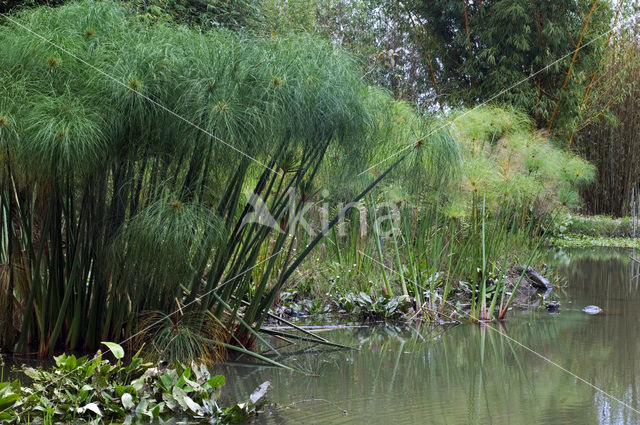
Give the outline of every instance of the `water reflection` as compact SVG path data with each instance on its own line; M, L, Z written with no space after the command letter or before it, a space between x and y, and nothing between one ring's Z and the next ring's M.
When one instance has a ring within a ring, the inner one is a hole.
M226 365L222 370L228 377L227 397L245 395L264 380L271 380L274 386L271 399L291 407L257 418L260 424L423 424L640 424L640 415L585 384L541 358L502 336L502 332L638 409L638 364L640 324L638 281L633 278L639 267L630 259L631 251L586 250L561 253L555 259L560 265L558 271L566 280L560 313L552 315L540 310L512 317L501 330L495 322L492 329L475 325L464 325L436 329L437 337L426 336L427 331L403 330L387 327L344 329L331 332L330 337L337 342L361 347L360 351L326 350L320 354L301 349L293 352L287 360L320 376L308 377L276 369ZM580 310L587 304L599 305L605 312L589 317Z

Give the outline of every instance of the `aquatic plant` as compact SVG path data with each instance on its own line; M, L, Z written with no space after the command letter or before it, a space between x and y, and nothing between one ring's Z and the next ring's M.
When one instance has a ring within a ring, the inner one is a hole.
M48 423L86 422L90 423L109 422L143 422L180 416L199 423L223 423L236 422L254 415L263 403L270 382L265 382L244 402L225 408L220 407L217 401L221 387L225 385L224 375L211 376L208 370L202 365L187 366L179 364L174 368L145 362L137 351L126 365L123 360L125 354L122 347L113 343L105 343L116 362L105 359L100 351L90 358L63 354L54 358L56 365L49 370L24 367L22 371L31 381L26 385L17 380L0 383L0 420L4 423L35 423L44 420Z
M374 320L372 321L397 319L406 315L413 306L413 302L407 296L387 297L373 297L365 293L361 292L358 294L349 294L339 298L334 301L340 312L360 317L361 320Z
M388 146L412 146L407 133L389 128L403 124L386 119L388 107L396 105L387 93L367 88L353 59L330 43L305 35L282 38L254 38L220 29L204 33L162 23L147 25L118 3L81 1L53 9L34 9L19 13L0 28L0 45L11 46L0 59L0 223L2 227L0 242L0 299L16 312L0 343L11 351L23 351L35 345L43 356L60 347L94 349L102 339L121 341L141 331L138 315L150 311L170 312L182 309L211 315L226 335L225 348L251 349L258 337L257 331L283 285L324 236L323 232L306 239L303 247L296 237L297 214L303 207L302 200L316 193L319 175L327 176L324 157L340 157L340 172L335 181L345 181ZM408 150L382 167L355 179L354 190L345 192L348 200L359 200L414 151ZM254 212L249 200L260 198L281 229L251 221ZM437 152L441 143L431 145L426 126L413 125L410 136L420 140L423 152ZM290 193L299 193L291 210ZM338 223L331 219L326 230Z
M518 111L491 106L484 106L467 112L461 111L456 114L464 114L464 118L453 121L452 132L460 144L464 163L462 181L451 189L455 195L450 195L452 204L471 205L474 196L485 199L488 210L497 213L506 208L524 213L523 222L532 211L536 217L562 206L573 208L580 207L579 190L593 180L595 172L593 165L566 151L555 146L551 140L535 130L530 119ZM469 215L468 208L463 214Z
M221 344L228 341L229 336L211 314L205 312L179 309L178 311L168 314L161 311L146 311L140 315L140 332L135 338L135 346L146 346L145 353L146 358L156 361L162 360L171 363L182 362L189 360L208 365L212 365L223 361L222 353L224 350Z
M637 238L611 237L603 237L574 234L565 234L552 238L551 241L552 245L559 247L573 247L577 248L590 247L607 247L630 248L640 248L640 242Z
M560 229L552 229L557 236L565 234L574 234L601 237L634 237L634 232L633 219L629 217L620 218L618 219L606 216L592 216L570 215L565 218L563 223L564 227Z
M545 246L560 212L579 205L578 189L592 178L593 166L559 148L541 134L534 131L529 119L523 113L493 106L474 109L453 124L451 132L445 133L434 119L427 127L440 130L438 140L429 149L440 146L439 153L448 152L438 164L439 172L429 166L439 159L435 152L426 156L430 161L416 163L417 155L402 164L370 196L365 206L367 215L354 211L339 234L330 234L324 248L317 251L299 273L312 276L298 288L303 292L313 286L315 294L338 292L344 296L355 293L411 296L424 317L432 317L443 312L452 296L469 303L469 317L476 319L488 320L500 315L503 319L518 283L504 277L512 267L542 263L541 247ZM410 127L421 120L397 108L395 118ZM380 226L376 220L387 217ZM323 287L318 281L327 282Z

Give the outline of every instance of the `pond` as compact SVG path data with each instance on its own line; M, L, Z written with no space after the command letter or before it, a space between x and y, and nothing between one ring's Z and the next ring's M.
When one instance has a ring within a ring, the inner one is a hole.
M322 335L336 342L362 348L358 350L303 351L289 355L287 362L318 376L308 376L273 368L261 368L239 363L223 365L219 370L227 376L225 395L231 400L240 399L266 379L272 382L271 400L289 408L265 413L254 421L260 424L544 424L640 424L640 361L640 290L636 275L640 270L630 258L631 251L592 249L557 253L553 258L564 285L553 296L561 302L559 314L551 314L540 308L526 313L512 314L502 330L496 322L486 326L465 324L418 330L402 329L387 326L343 328ZM584 313L581 308L591 304L599 305L604 311L594 317Z

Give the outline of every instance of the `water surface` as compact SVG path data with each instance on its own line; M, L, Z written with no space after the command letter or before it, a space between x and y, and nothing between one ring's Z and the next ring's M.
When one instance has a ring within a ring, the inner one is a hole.
M640 291L636 275L640 269L629 257L632 252L591 249L555 255L558 273L565 282L564 288L553 295L562 302L560 314L550 314L541 309L523 314L512 314L501 331L548 359L544 359L502 336L495 322L490 329L468 324L434 329L404 330L386 326L348 328L322 334L337 342L362 348L358 351L339 350L305 351L303 346L282 360L319 376L306 376L273 368L259 368L242 365L226 365L219 371L227 376L226 398L233 400L243 398L265 379L272 382L271 400L289 408L269 412L254 421L260 424L544 424L640 424L640 414L582 382L549 362L554 362L638 410L640 391ZM604 309L602 314L591 317L580 310L591 303Z

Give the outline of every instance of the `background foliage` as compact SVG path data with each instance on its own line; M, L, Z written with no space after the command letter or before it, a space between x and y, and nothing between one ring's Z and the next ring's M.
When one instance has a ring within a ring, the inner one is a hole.
M640 120L640 49L637 27L626 28L611 39L611 47L603 61L604 70L594 81L593 88L584 100L588 108L601 110L606 112L597 115L584 117L576 130L576 135L573 142L576 151L597 166L597 176L593 185L586 187L583 192L588 212L592 214L607 214L620 217L630 213L635 188L635 199L638 200L638 184L640 180L640 144L638 124Z

